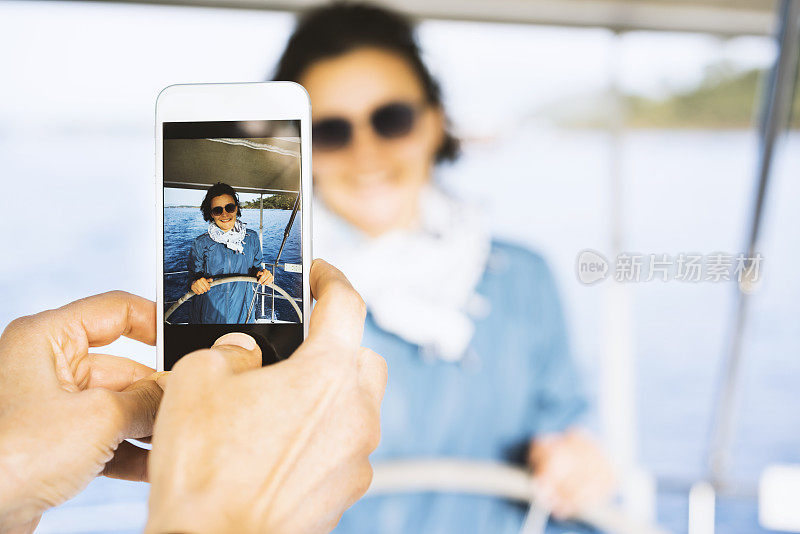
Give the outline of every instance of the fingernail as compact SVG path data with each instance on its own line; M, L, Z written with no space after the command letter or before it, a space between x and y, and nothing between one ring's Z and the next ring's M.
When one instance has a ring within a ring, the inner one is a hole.
M222 345L231 345L238 346L252 352L256 348L257 344L254 338L244 333L235 332L226 334L217 339L213 346Z
M170 373L169 371L159 371L161 372L156 372L147 377L147 379L154 380L159 386L163 391L166 385L167 379Z

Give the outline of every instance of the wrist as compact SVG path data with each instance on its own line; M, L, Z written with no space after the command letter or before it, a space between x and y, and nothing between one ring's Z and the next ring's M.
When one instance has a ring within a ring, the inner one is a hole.
M8 454L0 443L0 532L12 531L17 532L33 532L36 525L35 521L41 514L44 508L41 503L36 500L27 497L29 490L26 477L19 477L19 471L13 469L11 464L14 457L23 460L19 455Z
M25 495L28 490L27 477L20 476L20 470L13 467L17 466L30 465L29 458L21 456L15 447L5 441L0 441L0 532L4 532L3 527L11 516L17 516L25 507Z
M153 495L151 494L149 514L144 534L215 534L224 533L249 534L263 531L254 527L247 516L245 511L233 510L225 506L227 500L220 497L216 498L193 496L185 493L178 498L163 500L157 503L153 503Z

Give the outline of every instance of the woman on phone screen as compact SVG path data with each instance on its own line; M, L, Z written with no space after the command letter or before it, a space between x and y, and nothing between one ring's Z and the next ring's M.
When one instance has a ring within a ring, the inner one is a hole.
M238 196L230 185L219 182L208 189L200 208L204 219L208 222L207 231L195 238L190 251L187 265L190 279L190 289L197 295L190 300L190 323L215 324L243 324L254 321L254 316L248 317L248 305L253 295L253 283L233 282L211 286L213 280L235 275L256 276L259 285L272 284L273 276L270 271L261 267L262 255L258 235L255 231L246 228L246 224L241 219L241 209Z

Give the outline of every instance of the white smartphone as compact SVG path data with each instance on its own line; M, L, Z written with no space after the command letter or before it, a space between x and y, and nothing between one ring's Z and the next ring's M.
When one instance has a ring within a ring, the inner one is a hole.
M306 315L310 308L309 270L312 258L311 227L311 168L310 105L307 93L300 85L289 82L177 85L166 87L158 96L156 107L156 197L159 277L157 284L157 370L170 370L177 360L193 350L210 347L219 336L231 332L244 332L254 337L262 349L264 366L289 357L308 334Z

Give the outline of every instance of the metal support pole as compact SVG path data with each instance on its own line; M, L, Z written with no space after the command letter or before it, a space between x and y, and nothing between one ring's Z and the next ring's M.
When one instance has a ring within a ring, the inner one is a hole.
M611 283L604 286L604 335L600 369L599 409L606 447L621 472L620 494L622 505L629 515L649 522L655 519L656 492L653 477L640 466L638 458L638 436L636 392L636 355L632 316L631 288L626 284ZM624 152L624 138L627 112L626 103L619 85L620 75L620 59L622 43L620 34L614 33L611 37L607 69L609 103L608 130L609 164L608 168L610 247L612 277L616 257L623 251L625 244L625 215L623 166Z
M273 287L272 291L271 300L271 319L273 323L275 320L275 291ZM272 271L273 279L274 281L277 263L277 262L272 265Z
M756 192L746 247L748 258L753 258L759 250L759 236L771 166L777 138L786 128L791 112L791 106L797 77L798 49L800 45L800 0L782 0L779 10L778 54L770 74L761 113L761 118ZM712 425L708 460L709 478L718 489L723 488L730 461L730 451L736 416L735 403L742 357L742 342L747 319L749 282L746 278L736 291L736 306L727 353L723 357L721 378Z
M298 193L293 208L290 218L285 229L283 238L279 250L272 268L273 277L275 276L275 272L280 260L284 246L289 235L300 205L300 193ZM275 293L273 289L272 296L272 320L275 321L274 302Z
M259 244L262 256L261 268L264 269L263 254L263 193L261 193L259 200L260 210L259 233ZM261 299L261 316L263 317L265 315L264 302L264 298L262 294Z
M290 233L291 229L299 208L300 202L300 194L299 192L295 201L291 215L287 225L285 229L283 239L278 252L275 262L276 266L278 263L283 249L286 241Z

